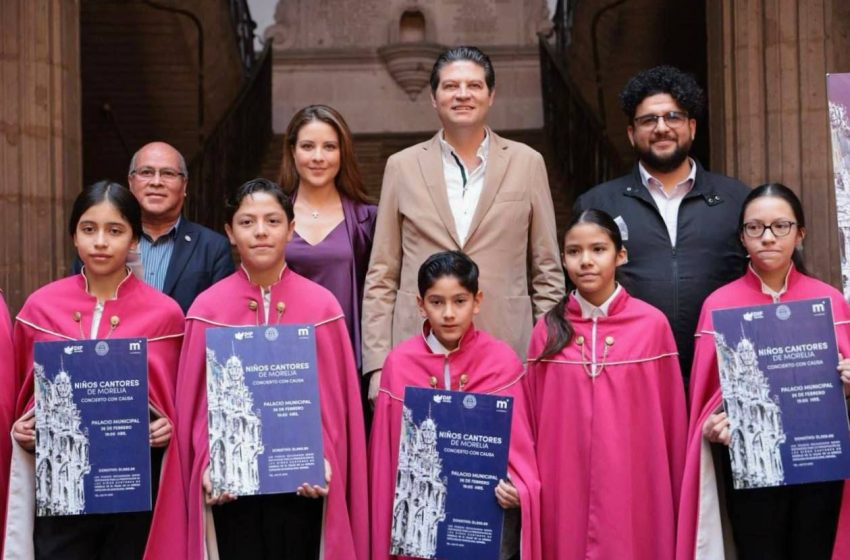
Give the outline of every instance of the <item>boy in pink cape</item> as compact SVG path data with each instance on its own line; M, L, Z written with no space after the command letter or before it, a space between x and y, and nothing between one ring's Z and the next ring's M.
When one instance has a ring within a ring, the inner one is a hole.
M833 556L835 560L850 558L850 502L842 497L841 482L787 486L775 488L733 490L722 472L716 471L714 458L729 452L726 446L713 454L711 443L728 444L731 438L729 421L724 414L712 320L712 310L823 297L831 299L839 352L845 357L850 356L850 310L841 293L827 284L800 272L795 265L803 263L795 251L805 235L805 222L799 200L791 190L780 184L768 184L753 189L744 202L740 229L742 242L750 255L751 263L743 277L715 291L704 302L698 325L690 391L690 416L686 465L682 491L677 543L677 560L714 560L729 557L747 558L749 554L763 554L765 558L829 558L835 540ZM744 498L762 493L762 511L738 515L739 522L730 514L733 492ZM804 513L792 494L814 493L817 485L821 502L811 505L813 512ZM775 525L750 532L743 526L759 519L771 519ZM839 367L846 388L850 380L850 360L843 359ZM780 512L786 500L791 500L790 509L798 523L789 522ZM726 496L721 501L719 485L726 485ZM835 523L840 506L842 508L837 535ZM809 519L808 526L799 526L800 517ZM832 521L830 527L820 515L825 513Z
M85 189L74 202L69 229L84 265L82 273L50 283L31 294L16 318L14 338L18 376L14 383L17 393L9 489L4 558L75 558L110 557L168 559L185 549L185 505L175 424L174 395L178 359L183 335L183 314L176 302L133 276L125 265L129 246L142 235L141 212L135 197L123 186L103 181ZM33 353L35 341L68 341L96 338L128 338L147 337L149 406L154 419L151 423L152 476L159 467L159 484L153 512L35 518L35 489L34 454L36 418L34 414Z
M240 252L242 268L201 294L188 312L185 342L180 363L177 397L180 436L186 438L181 448L188 501L189 544L186 558L193 560L242 557L259 558L287 557L366 560L368 556L368 507L366 485L366 454L360 394L351 346L340 305L329 291L289 270L285 264L285 243L291 238L294 224L290 199L271 181L257 179L241 185L228 207L227 234ZM231 502L236 496L211 497L207 471L209 463L205 333L207 328L304 322L315 326L316 350L327 487L302 485L298 496L291 494L241 497ZM309 498L325 498L325 512L321 503Z
M483 297L478 287L478 267L462 252L452 251L433 254L419 269L419 307L426 321L421 335L406 340L391 351L384 364L369 445L371 509L372 560L396 558L390 555L392 516L404 392L406 386L424 387L512 396L514 400L508 467L509 477L498 484L494 498L506 511L502 542L502 558L511 558L518 553L523 560L540 558L540 489L522 380L524 373L520 360L508 345L475 328L472 321Z
M531 338L526 378L542 489L542 518L543 558L554 560L585 558L642 560L672 560L675 552L676 515L684 457L686 421L684 390L674 339L666 317L655 308L630 296L615 280L615 269L627 257L617 225L610 216L598 210L585 210L567 228L564 245L564 264L575 291L570 292L537 323Z

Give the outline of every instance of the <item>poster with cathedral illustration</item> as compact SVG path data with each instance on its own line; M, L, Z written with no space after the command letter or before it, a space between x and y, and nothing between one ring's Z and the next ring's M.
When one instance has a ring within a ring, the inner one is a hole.
M266 326L213 328L206 331L206 358L210 469L214 495L225 491L240 496L293 492L304 483L325 486L325 479L314 326L307 324L279 324Z
M830 298L819 298L782 303L717 310L712 314L724 408L730 420L732 437L729 449L735 488L757 488L850 478L850 430L842 383L837 371L838 355Z
M850 303L850 73L827 74L827 94L833 168L833 175L840 254L840 265L845 299Z
M56 516L145 511L151 510L148 383L147 378L147 342L145 338L35 342L33 367L37 440L35 454L36 514L40 516Z
M513 401L511 397L407 387L405 391L394 499L390 554L421 558L499 560L504 514L495 497L495 488L500 479L506 479Z

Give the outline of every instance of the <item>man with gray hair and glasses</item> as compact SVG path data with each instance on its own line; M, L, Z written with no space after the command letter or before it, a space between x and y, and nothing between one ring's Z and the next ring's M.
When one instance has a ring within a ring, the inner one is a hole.
M216 282L235 271L229 244L224 236L185 218L182 211L187 192L188 174L184 157L172 146L163 142L151 142L138 150L132 157L128 177L129 188L140 203L142 214L143 235L139 242L139 247L144 281L176 300L185 313L190 307L196 296ZM77 261L74 271L78 271L81 265Z

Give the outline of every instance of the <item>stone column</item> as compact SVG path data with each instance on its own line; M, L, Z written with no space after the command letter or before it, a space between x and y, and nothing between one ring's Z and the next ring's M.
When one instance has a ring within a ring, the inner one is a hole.
M711 137L711 161L713 169L736 177L751 186L769 182L782 182L800 194L807 217L808 235L805 245L806 262L813 274L835 285L840 286L838 242L832 179L825 79L826 72L848 71L846 60L848 12L840 0L712 0L707 2L709 110Z
M4 229L0 241L0 283L11 311L15 313L28 295L39 286L64 275L68 268L70 249L69 237L66 231L71 202L81 187L81 153L79 43L79 0L1 0L0 5L0 223Z

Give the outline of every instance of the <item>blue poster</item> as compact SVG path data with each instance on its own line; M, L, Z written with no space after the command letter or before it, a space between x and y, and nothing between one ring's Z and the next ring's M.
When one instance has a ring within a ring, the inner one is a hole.
M513 404L512 397L407 387L405 393L393 511L391 554L448 560L473 558L480 560L499 560L503 519L503 510L496 500L495 489L500 479L506 479Z
M143 338L124 339L36 342L34 348L34 382L37 443L35 452L36 512L38 516L81 515L86 514L149 511L151 506L148 384L147 379L147 341Z
M721 385L725 409L730 419L732 438L730 448L734 485L736 489L766 487L850 478L850 430L842 383L837 371L838 355L830 298L819 298L784 303L716 310L713 315Z
M214 328L206 331L206 359L210 461L210 472L214 495L225 491L238 495L251 495L293 492L304 483L325 486L325 479L314 326L306 324L280 324L271 326Z

